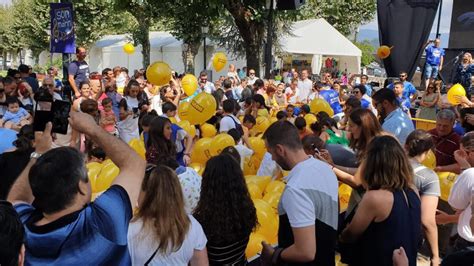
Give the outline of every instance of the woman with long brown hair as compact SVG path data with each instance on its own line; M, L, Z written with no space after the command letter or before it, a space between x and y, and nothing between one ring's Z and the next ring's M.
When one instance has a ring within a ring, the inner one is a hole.
M207 163L203 175L200 198L199 202L194 212L194 216L201 223L208 240L207 246L210 265L246 265L245 251L251 233L257 225L257 221L256 210L249 193L247 187L242 171L238 162L228 154L222 154L211 158Z
M367 190L358 207L352 220L342 233L340 238L342 242L355 242L355 256L349 261L349 265L368 265L393 266L392 255L394 250L403 247L406 252L410 265L416 265L417 252L421 239L421 205L419 197L413 187L413 170L407 157L399 142L391 136L378 136L373 139L368 146L366 154L361 166L363 174L363 183Z
M206 246L207 240L202 228L198 221L191 216L186 214L184 207L184 200L181 186L179 182L178 178L173 170L165 166L159 165L155 168L149 168L143 180L138 200L139 207L137 213L130 223L128 235L128 247L133 265L208 265Z

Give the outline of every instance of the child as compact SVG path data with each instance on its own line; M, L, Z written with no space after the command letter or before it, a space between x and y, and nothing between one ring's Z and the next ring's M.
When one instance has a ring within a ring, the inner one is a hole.
M252 129L255 125L256 123L256 119L251 115L248 114L244 116L243 123L244 127L243 128L245 133L246 129L248 131Z
M175 104L171 102L164 102L162 106L162 110L163 116L164 116L169 119L173 122L173 119L177 122L181 121L180 120L180 119L176 117L177 112L177 108Z
M288 105L286 109L287 119L289 122L294 123L295 119L294 115L294 111L295 107L294 106L290 104L291 105Z
M19 131L22 126L26 125L31 124L31 116L25 109L21 107L17 98L13 97L10 97L6 99L7 106L7 110L1 120L1 125L8 128Z
M287 119L287 115L285 111L280 111L276 114L276 118L279 120L277 121L286 121Z
M226 133L229 134L234 139L235 143L236 143L235 148L238 152L240 156L240 164L242 171L244 168L244 163L246 159L246 158L250 158L254 153L254 151L243 144L242 137L243 137L237 129L233 128Z
M110 82L105 85L106 96L112 100L112 109L117 118L119 118L120 109L119 105L120 101L121 103L122 97L118 92L117 94L117 89L115 84L114 82Z
M116 127L116 117L112 109L112 101L110 98L106 98L102 100L103 111L102 109L100 112L100 124L102 128L111 134L117 136L118 134Z
M310 135L311 133L306 127L306 120L302 117L298 117L295 119L295 123L294 123L299 132L299 136L301 140L302 139L307 135Z
M95 147L97 148L94 148L88 152L88 163L92 162L96 162L101 163L105 160L106 156L105 152L99 147Z
M128 110L127 101L124 99L122 99L119 104L119 120L117 123L117 127L119 134L120 139L127 143L134 138L139 139L138 116L134 115L133 112Z

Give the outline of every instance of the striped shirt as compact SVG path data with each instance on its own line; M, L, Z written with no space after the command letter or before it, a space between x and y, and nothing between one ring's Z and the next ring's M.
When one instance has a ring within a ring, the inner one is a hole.
M245 239L235 241L231 243L227 243L216 245L218 244L208 242L207 247L208 257L210 265L245 265L247 261L246 262L245 251L249 239L248 235Z

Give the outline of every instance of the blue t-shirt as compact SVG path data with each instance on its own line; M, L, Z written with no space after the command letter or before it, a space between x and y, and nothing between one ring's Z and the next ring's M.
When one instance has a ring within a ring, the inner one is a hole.
M17 113L11 113L10 111L6 111L6 112L3 117L4 122L11 122L15 124L19 124L21 120L30 114L24 109L25 108L20 107Z
M407 137L411 132L415 130L413 123L406 113L403 112L401 108L397 108L397 109L391 112L385 119L382 125L384 131L391 133L399 140L402 145L404 145Z
M368 96L372 96L373 89L371 85L370 84L366 84L364 85L366 89L366 93Z
M372 104L367 100L363 98L360 99L361 105L361 107L364 109L368 109L370 108L370 104Z
M411 105L409 100L403 96L402 97L398 97L397 99L399 103L400 106L404 112L408 114L410 111L410 109Z
M132 216L132 209L129 197L125 189L118 185L114 185L96 199L94 203L89 204L83 209L65 216L51 223L40 226L34 224L42 218L42 214L29 204L16 204L15 208L25 226L25 240L26 254L25 265L131 265L131 261L127 247L127 238L128 226Z
M72 61L68 66L68 74L74 76L75 84L77 86L78 90L80 90L79 86L81 82L86 81L89 77L89 67L86 61Z
M339 102L339 94L335 90L331 89L327 90L321 90L319 93L320 96L329 103L334 112L334 114L337 114L342 113L342 108Z
M408 99L413 95L417 93L417 91L415 87L411 82L405 81L403 82L404 86L403 93L403 97L408 98ZM391 83L386 87L392 90L394 89L394 83Z
M17 132L13 130L4 128L0 128L0 154L14 147L13 143L17 138Z
M427 63L433 66L437 66L439 65L441 61L441 57L445 55L445 52L443 48L440 48L433 45L429 45L425 50L426 52L426 63Z

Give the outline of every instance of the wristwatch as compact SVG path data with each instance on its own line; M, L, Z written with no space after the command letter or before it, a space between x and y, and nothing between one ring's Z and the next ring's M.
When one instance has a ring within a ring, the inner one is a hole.
M30 159L37 159L41 157L43 155L41 154L36 152L32 152L30 155Z

